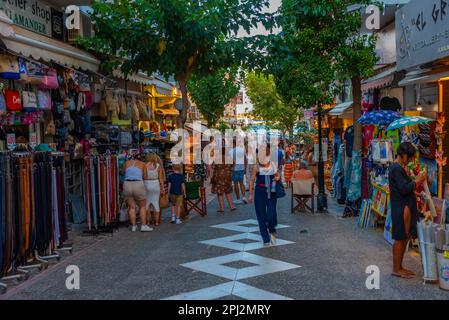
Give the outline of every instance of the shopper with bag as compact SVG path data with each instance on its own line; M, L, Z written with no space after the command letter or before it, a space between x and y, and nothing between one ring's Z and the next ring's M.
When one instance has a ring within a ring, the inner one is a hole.
M280 180L281 178L276 164L270 160L271 154L269 145L266 145L265 157L258 153L258 162L253 169L249 187L249 195L248 200L250 204L254 203L257 218L261 235L265 246L269 246L271 244L276 244L276 236L277 214L276 208L277 204L277 199L285 196L285 191Z
M165 178L164 171L159 157L154 153L150 153L146 155L145 174L145 181L144 181L146 192L146 205L147 215L150 221L150 225L154 223L157 227L161 221L160 196L165 194L164 188Z

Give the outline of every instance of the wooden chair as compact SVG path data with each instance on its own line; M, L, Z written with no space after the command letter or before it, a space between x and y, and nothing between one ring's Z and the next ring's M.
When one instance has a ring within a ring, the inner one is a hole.
M202 185L202 182L198 181L194 181L185 183L186 187L186 197L184 200L184 212L187 216L191 211L195 211L202 216L207 215L206 196L205 189Z
M315 190L314 192L315 186L315 182L313 178L306 180L292 180L292 185L291 208L291 213L293 214L296 212L304 212L308 209L312 214L315 213ZM311 206L307 205L309 200L311 200Z

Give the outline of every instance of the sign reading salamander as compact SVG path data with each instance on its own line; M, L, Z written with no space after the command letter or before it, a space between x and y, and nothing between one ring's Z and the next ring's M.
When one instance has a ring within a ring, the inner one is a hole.
M7 16L16 24L34 32L42 34L51 37L52 35L52 16L51 7L37 0L0 0L0 10L4 11Z

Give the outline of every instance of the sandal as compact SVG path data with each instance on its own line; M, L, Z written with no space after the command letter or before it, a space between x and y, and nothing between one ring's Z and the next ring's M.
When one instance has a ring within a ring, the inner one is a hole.
M217 213L219 213L223 214L224 212L224 210L217 210Z
M233 211L237 210L237 207L233 207L235 208L232 208L229 210Z
M390 275L397 277L405 279L412 279L415 277L411 275L406 273L393 273Z

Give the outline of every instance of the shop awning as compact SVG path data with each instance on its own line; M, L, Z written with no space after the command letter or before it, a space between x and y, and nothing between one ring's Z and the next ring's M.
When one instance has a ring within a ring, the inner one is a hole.
M152 77L143 72L139 72L137 73L129 74L126 80L132 81L141 84L146 85L150 85L152 82ZM113 73L114 76L123 79L125 79L125 75L119 70L114 70Z
M188 130L195 131L199 131L194 129L198 128L193 126L195 125L192 123L185 123L184 128ZM200 124L200 129L203 134L206 130L210 129L208 127L202 124Z
M157 114L167 116L179 116L179 111L173 108L162 109L160 108L158 109L156 109L155 112Z
M388 86L393 82L395 77L396 67L392 67L392 68L386 70L374 76L363 81L362 82L362 91L367 91L379 88L387 87Z
M1 38L8 50L32 59L38 60L42 59L44 61L49 62L53 61L64 66L97 72L100 64L100 60L88 53L75 47L70 45L27 30L16 25L12 25L13 33L6 37Z
M334 116L340 116L344 114L345 112L349 111L350 107L351 109L353 105L353 101L349 101L337 105L331 110L329 111L329 115Z
M2 11L0 9L0 36L5 37L9 37L13 35L14 34L14 30L12 26L13 24L12 20Z
M413 71L409 72L403 80L399 82L398 86L406 86L418 84L437 82L440 79L449 77L449 70L441 70L423 71L419 70L421 71Z

